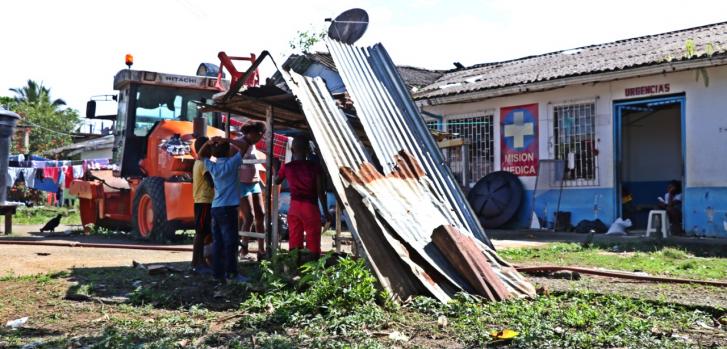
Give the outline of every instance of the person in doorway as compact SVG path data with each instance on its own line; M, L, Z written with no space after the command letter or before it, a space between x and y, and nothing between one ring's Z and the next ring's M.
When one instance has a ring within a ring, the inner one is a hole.
M204 164L213 179L214 187L214 196L211 207L213 243L214 248L213 257L213 275L220 283L224 283L228 280L242 282L248 279L238 274L237 263L237 249L239 240L238 233L238 210L240 193L239 178L239 168L242 163L242 153L246 152L249 146L246 142L232 140L215 137L202 146L199 152L199 157L204 160Z
M239 173L240 181L240 208L242 215L242 231L250 232L254 223L255 232L260 233L265 232L264 223L264 215L261 182L258 164L243 164L240 167ZM247 149L242 156L243 160L255 160L258 158L255 144L260 141L265 131L265 124L260 122L251 121L242 126L241 130L243 134L240 140L248 145ZM258 261L265 254L265 246L264 239L258 239ZM242 244L241 255L247 255L249 251L248 246L250 238L242 237Z
M205 259L204 248L207 243L212 240L212 236L211 227L212 223L211 212L212 203L214 198L214 187L212 178L205 166L204 161L199 157L200 151L204 145L208 142L208 137L200 137L195 140L194 147L198 157L193 166L193 176L192 180L193 186L194 212L195 222L195 234L193 244L192 271L199 273L211 273L212 269Z
M321 251L320 243L321 239L321 213L317 200L319 201L324 210L326 221L332 221L331 216L326 209L327 203L322 172L318 163L308 159L310 152L310 144L308 139L304 137L295 137L292 143L292 161L282 165L275 180L276 186L287 180L291 199L288 213L289 243L290 250L304 249L304 232L305 234L305 247L316 257L320 255Z
M682 225L682 194L681 181L673 180L668 183L667 191L664 197L659 197L659 207L667 211L667 215L671 226L670 227L672 234L677 235L683 234Z

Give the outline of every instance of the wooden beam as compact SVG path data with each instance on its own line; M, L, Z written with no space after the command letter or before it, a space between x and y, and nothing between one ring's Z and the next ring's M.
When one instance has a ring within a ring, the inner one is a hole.
M338 200L336 200L335 205L335 242L336 246L335 248L337 253L341 253L341 232L342 228L341 219L341 207Z
M469 140L467 140L463 138L458 138L456 139L448 139L438 142L438 146L440 149L444 148L457 147L462 146L466 144L469 144Z
M273 166L274 150L274 140L273 131L274 125L273 110L273 106L268 106L266 113L266 125L265 136L267 160L266 167L267 174L266 172L265 209L265 229L266 237L265 241L266 245L266 255L268 258L272 257L273 250L272 231L272 205L273 177L275 173Z
M279 250L280 246L280 239L278 218L279 216L279 196L280 186L275 185L271 188L272 190L272 209L270 214L272 221L272 232L271 236L272 244L272 252Z

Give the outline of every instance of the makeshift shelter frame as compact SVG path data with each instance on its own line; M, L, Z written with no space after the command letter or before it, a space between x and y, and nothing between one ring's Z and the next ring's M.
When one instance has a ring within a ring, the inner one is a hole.
M265 239L266 252L265 257L270 259L274 252L280 249L280 236L278 220L279 210L279 188L273 184L273 178L277 174L274 164L273 147L274 132L279 125L286 129L290 129L307 132L310 128L302 111L282 107L278 104L287 97L295 101L295 97L289 94L260 97L248 97L243 92L232 95L226 94L224 99L217 100L212 104L208 104L204 101L199 105L203 111L214 111L243 116L253 120L264 122L266 127L264 138L266 146L265 151L267 155L265 162L267 172L265 183L264 197L265 207L265 233L253 232L240 232L240 236ZM334 246L337 253L341 252L341 240L342 226L340 222L341 218L341 201L337 194L334 190L336 215ZM231 125L231 115L225 124L226 137L230 137ZM357 254L359 250L355 248L356 242L354 241L353 253ZM322 171L323 175L328 176L327 171ZM252 107L246 110L248 106Z

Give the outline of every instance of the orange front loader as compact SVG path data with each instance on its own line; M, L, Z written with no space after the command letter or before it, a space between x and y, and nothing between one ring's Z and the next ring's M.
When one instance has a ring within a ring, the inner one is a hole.
M72 181L70 192L79 197L82 224L88 229L94 226L115 229L131 230L142 239L162 241L172 238L176 230L193 228L194 218L191 176L194 159L194 121L198 125L198 132L206 133L207 137L226 136L220 125L221 117L215 113L201 113L197 107L197 102L204 99L211 99L213 94L220 92L221 84L215 76L218 71L205 71L207 76L187 76L126 69L116 74L114 81L114 89L119 91L117 98L118 106L114 131L113 164L119 167L113 170L87 171L84 179ZM88 108L92 115L95 107Z

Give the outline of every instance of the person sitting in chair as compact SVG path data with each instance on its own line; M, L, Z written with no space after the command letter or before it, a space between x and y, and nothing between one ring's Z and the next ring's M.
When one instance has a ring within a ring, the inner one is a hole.
M680 235L683 233L682 228L682 198L681 181L673 180L668 183L667 192L663 198L659 196L659 208L667 211L667 215L671 226L670 227L672 234L676 235Z

